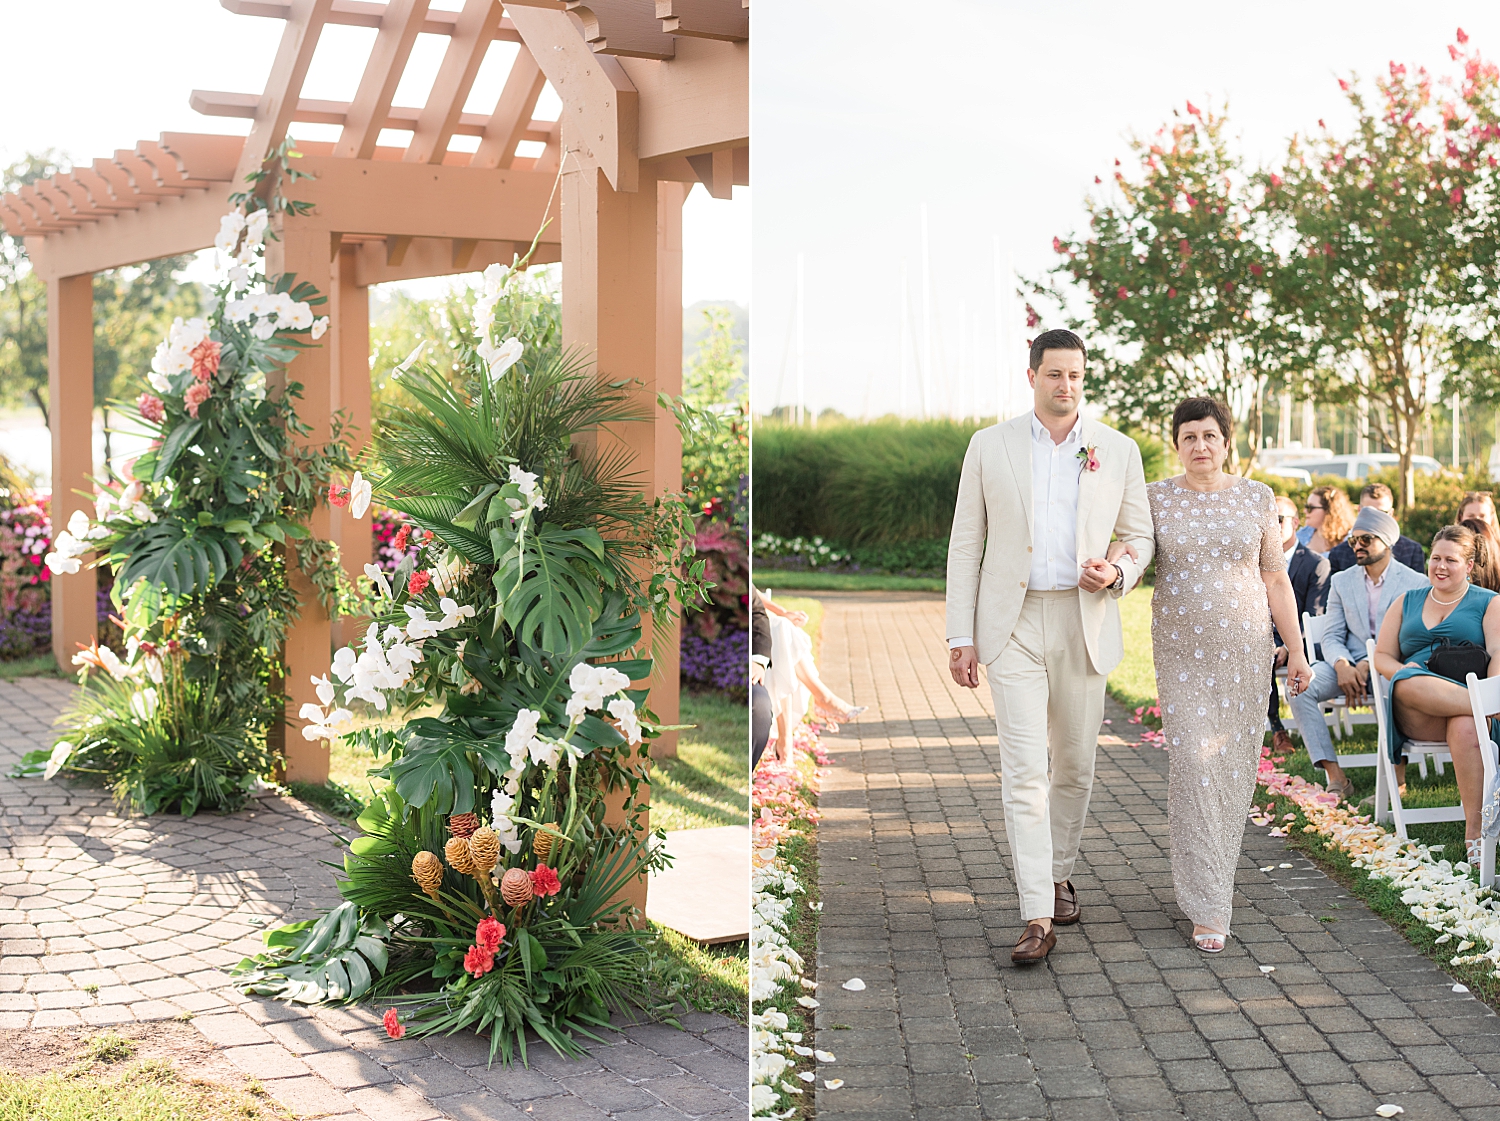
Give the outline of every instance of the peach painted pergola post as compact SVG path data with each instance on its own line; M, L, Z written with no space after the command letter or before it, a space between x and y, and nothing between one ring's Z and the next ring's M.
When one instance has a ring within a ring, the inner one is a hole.
M368 287L374 284L478 270L524 251L544 219L560 171L563 180L534 263L561 261L564 341L593 355L601 377L638 379L641 408L653 418L612 435L632 452L643 492L653 495L681 486L680 448L672 419L655 406L657 392L681 392L681 207L693 183L720 199L748 180L748 0L466 0L460 11L435 10L424 0L220 0L229 11L286 22L263 94L194 91L190 102L203 114L251 119L250 135L168 134L0 198L0 225L24 239L33 267L48 284L54 522L64 525L92 471L92 277L95 272L211 247L228 195L301 123L340 125L338 141L299 142L300 169L314 176L290 193L313 204L308 215L279 218L266 266L296 274L330 295L331 326L322 346L302 352L291 375L305 386L301 414L325 441L333 413L345 409L366 438L370 415ZM325 26L348 25L378 28L357 91L348 103L305 99L300 94ZM289 714L313 697L308 678L326 669L333 648L330 622L302 583L302 612L287 642ZM53 582L53 652L62 666L94 636L94 574L86 570ZM392 104L418 35L445 38L444 61L423 105ZM372 558L368 526L325 507L311 529L339 543L351 574ZM287 778L321 783L328 775L328 745L304 740L288 715ZM515 52L503 89L489 112L471 112L467 103L480 66L493 49ZM678 677L676 636L660 636L663 656L652 684L652 705L666 723L676 722ZM557 121L533 119L538 97L549 82L564 106ZM404 147L379 142L390 129L410 134ZM518 154L525 143L544 145L539 155ZM675 753L675 741L664 737L657 753Z

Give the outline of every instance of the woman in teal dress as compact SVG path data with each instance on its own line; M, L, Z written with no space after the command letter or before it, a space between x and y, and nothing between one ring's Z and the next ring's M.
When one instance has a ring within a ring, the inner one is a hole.
M1486 649L1490 659L1487 677L1500 671L1500 595L1471 583L1476 561L1482 568L1487 562L1484 541L1466 526L1448 525L1435 534L1429 561L1430 587L1414 589L1392 603L1380 627L1374 668L1391 681L1393 754L1397 756L1407 739L1447 742L1465 814L1467 856L1471 863L1478 861L1484 779L1480 745L1466 686L1427 669L1430 654L1446 640L1452 644L1470 643Z

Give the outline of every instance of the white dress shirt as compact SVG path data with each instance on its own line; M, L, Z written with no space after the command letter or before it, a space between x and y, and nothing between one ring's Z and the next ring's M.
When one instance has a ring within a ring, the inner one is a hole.
M1083 446L1081 413L1062 441L1057 443L1034 412L1031 417L1032 489L1032 557L1027 589L1038 591L1076 589L1081 571L1076 545L1079 486L1083 464L1078 457ZM950 639L950 649L973 645L971 635Z

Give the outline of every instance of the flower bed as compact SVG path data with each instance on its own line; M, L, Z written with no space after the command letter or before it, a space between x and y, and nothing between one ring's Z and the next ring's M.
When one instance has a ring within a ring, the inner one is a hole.
M803 1108L798 1103L818 1078L815 1069L796 1069L810 1060L823 1064L836 1062L836 1056L805 1045L819 1003L813 994L817 983L804 978L805 961L799 949L810 951L815 947L816 918L823 904L807 897L816 894L816 854L814 830L818 818L817 793L829 759L822 747L815 727L801 725L793 735L794 761L790 765L764 757L754 773L752 793L751 1036L751 1107L754 1118L789 1118ZM824 1087L837 1090L843 1081L825 1077Z

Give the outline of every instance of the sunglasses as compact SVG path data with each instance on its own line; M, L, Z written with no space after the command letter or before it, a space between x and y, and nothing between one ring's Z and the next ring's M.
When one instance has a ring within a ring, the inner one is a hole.
M1311 512L1325 510L1326 507L1319 505L1314 505L1309 503L1303 508L1307 512Z
M1347 538L1351 548L1368 547L1378 540L1375 536L1366 534L1352 534Z
M1289 514L1280 514L1278 520L1281 522L1292 521L1296 521L1299 517L1294 513Z

